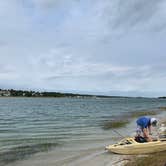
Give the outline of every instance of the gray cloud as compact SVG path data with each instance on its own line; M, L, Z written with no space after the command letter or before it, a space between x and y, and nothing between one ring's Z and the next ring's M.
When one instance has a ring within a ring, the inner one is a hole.
M117 11L117 16L114 23L115 28L120 26L124 26L125 25L131 27L129 26L134 26L141 23L141 25L144 24L148 24L148 23L153 17L154 16L160 11L160 5L162 5L163 0L157 0L159 1L153 0L149 1L143 0L138 0L132 1L134 0L128 0L126 1L120 0L118 4Z
M66 1L62 0L32 0L32 4L33 4L38 8L44 9L48 9L52 8L57 7Z
M143 91L152 91L157 94L165 88L166 77L165 66L166 57L164 53L166 51L165 46L166 39L165 24L165 13L166 3L162 0L155 1L135 0L104 0L106 1L98 0L71 0L67 1L61 0L37 0L27 1L7 0L0 3L0 16L1 20L0 25L0 85L2 86L38 89L49 89L54 90L100 92L107 93L108 91L116 93L129 92L135 92L145 94Z
M1 41L0 39L0 47L3 47L7 45L8 44L4 41Z

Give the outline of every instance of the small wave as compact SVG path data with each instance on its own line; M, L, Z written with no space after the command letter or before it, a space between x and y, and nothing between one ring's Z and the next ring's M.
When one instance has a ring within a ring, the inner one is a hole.
M131 112L127 112L121 115L112 117L113 116L111 116L106 119L102 121L101 125L102 129L106 130L114 128L120 128L126 126L132 118L137 118L141 116L151 116L156 115L162 112L160 111L162 110L156 109L150 110L146 109L148 110L136 110Z
M124 121L120 120L122 121L116 121L118 120L114 121L116 120L112 121L106 121L104 122L102 127L104 130L108 130L114 128L120 128L128 124L130 122L128 121Z
M3 152L0 153L0 166L3 166L10 163L27 158L36 153L48 151L54 148L60 144L57 143L42 143L38 144L28 145L15 147L7 151Z

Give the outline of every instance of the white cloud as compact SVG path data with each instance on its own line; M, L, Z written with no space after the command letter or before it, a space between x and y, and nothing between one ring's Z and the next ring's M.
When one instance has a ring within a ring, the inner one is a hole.
M87 0L83 1L73 0L66 1L62 0L35 0L27 1L8 0L0 2L0 16L1 20L0 25L0 86L16 87L25 88L60 90L73 91L71 90L96 92L121 91L135 91L139 92L144 91L162 91L165 87L165 64L166 56L164 55L165 49L165 13L166 3L162 0L155 1L135 0L112 0L114 1L106 0Z

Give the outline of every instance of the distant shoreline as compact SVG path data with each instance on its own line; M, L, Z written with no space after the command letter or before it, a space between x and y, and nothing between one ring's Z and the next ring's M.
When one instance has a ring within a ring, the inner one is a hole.
M100 95L85 94L69 93L53 92L48 92L44 91L42 92L34 91L22 90L6 89L0 89L0 97L29 97L38 98L36 97L41 98L49 98L47 97L56 98L68 97L71 98L151 98L166 99L166 97L165 96L159 97L145 97L139 96L135 97L125 96L116 96Z
M121 98L128 99L133 99L131 98L140 99L138 98L147 99L145 98L150 99L154 99L152 98L157 99L166 99L166 98L161 98L155 97L157 98L153 97L134 97L118 96L99 96L95 95L89 96L84 95L86 96L79 94L81 95L75 96L57 96L59 97L53 96L0 96L0 98L68 98L83 99L89 99L87 98L91 99L95 98L93 99L102 98L111 98L109 99L113 98L111 99L115 98L119 98L123 99Z

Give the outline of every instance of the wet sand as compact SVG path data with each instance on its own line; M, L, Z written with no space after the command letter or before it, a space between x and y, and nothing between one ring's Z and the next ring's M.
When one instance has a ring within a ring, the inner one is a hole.
M23 166L21 165L28 166L47 166L45 165L52 166L95 166L103 166L122 165L122 162L118 162L122 159L121 156L113 154L107 153L102 147L100 148L88 150L84 150L72 152L66 150L62 150L59 152L53 151L46 154L38 154L34 156L30 159L22 161L18 161L14 163L16 164L10 164L7 166Z

